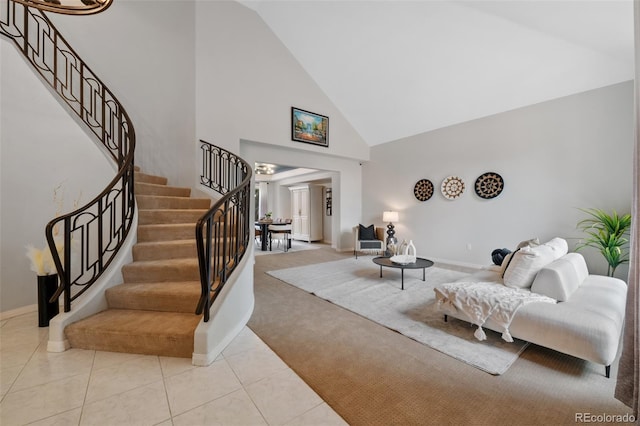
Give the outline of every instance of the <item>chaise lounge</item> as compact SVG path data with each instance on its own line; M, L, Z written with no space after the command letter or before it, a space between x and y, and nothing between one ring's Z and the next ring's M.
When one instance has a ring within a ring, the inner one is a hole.
M538 268L523 272L531 278L520 287L508 287L508 281L509 259L505 258L501 269L497 267L481 271L454 283L443 284L435 289L438 309L445 314L445 322L448 315L477 325L476 337L482 340L482 326L501 333L506 341L511 336L605 366L605 376L610 377L610 367L617 354L624 320L627 286L625 282L617 278L589 274L584 258L577 252L562 255ZM502 301L490 298L494 289L510 296L522 294L524 299L515 303L513 312L501 313L497 306ZM490 295L482 299L475 292L470 296L464 291L477 288ZM529 247L521 257L535 254L535 248ZM477 315L486 307L489 315ZM518 257L517 251L512 257Z

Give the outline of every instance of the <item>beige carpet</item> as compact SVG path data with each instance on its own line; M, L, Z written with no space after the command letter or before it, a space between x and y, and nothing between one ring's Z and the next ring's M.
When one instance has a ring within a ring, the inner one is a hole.
M380 278L380 268L368 258L358 259L351 257L346 259L267 272L272 276L340 306L466 363L494 375L502 374L512 365L528 344L517 339L513 342L505 342L499 333L486 329L487 340L479 342L474 335L475 328L466 322L451 318L445 323L443 313L437 309L434 287L444 283L455 281L470 274L436 265L425 270L425 281L421 281L423 270L404 270L404 291L401 287L401 273L398 269L384 268Z
M317 249L321 247L321 245L312 243L308 243L304 241L292 240L290 249L289 247L285 253L283 243L278 244L276 241L273 241L272 246L272 250L262 251L260 248L260 244L258 241L254 252L256 256L268 255L277 254L285 254L295 253L300 251L313 250Z
M624 414L631 411L612 397L616 379L607 379L601 366L533 345L528 348L504 375L492 376L324 300L267 275L266 271L342 259L351 256L325 247L317 250L294 253L284 256L256 256L255 275L256 307L248 325L264 341L339 414L352 425L575 425L576 413L607 414ZM617 364L613 364L612 378L617 376ZM362 256L362 260L368 263L372 257Z

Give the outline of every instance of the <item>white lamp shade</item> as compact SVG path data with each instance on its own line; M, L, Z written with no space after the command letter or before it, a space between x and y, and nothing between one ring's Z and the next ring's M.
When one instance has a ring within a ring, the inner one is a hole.
M388 223L394 222L398 222L399 218L398 217L398 212L394 211L384 211L383 214L383 222L390 222Z

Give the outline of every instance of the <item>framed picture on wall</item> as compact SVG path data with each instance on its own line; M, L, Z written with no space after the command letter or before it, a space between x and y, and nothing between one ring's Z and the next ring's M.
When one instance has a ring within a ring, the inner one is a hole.
M293 141L307 143L321 146L328 147L328 135L329 117L307 111L292 106L291 111L291 132Z

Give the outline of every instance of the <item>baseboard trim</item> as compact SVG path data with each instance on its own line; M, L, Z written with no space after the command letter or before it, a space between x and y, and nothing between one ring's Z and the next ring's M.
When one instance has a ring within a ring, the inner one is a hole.
M68 349L70 348L70 344L68 340L64 339L63 341L55 341L49 340L47 344L47 352L56 353L64 352Z

